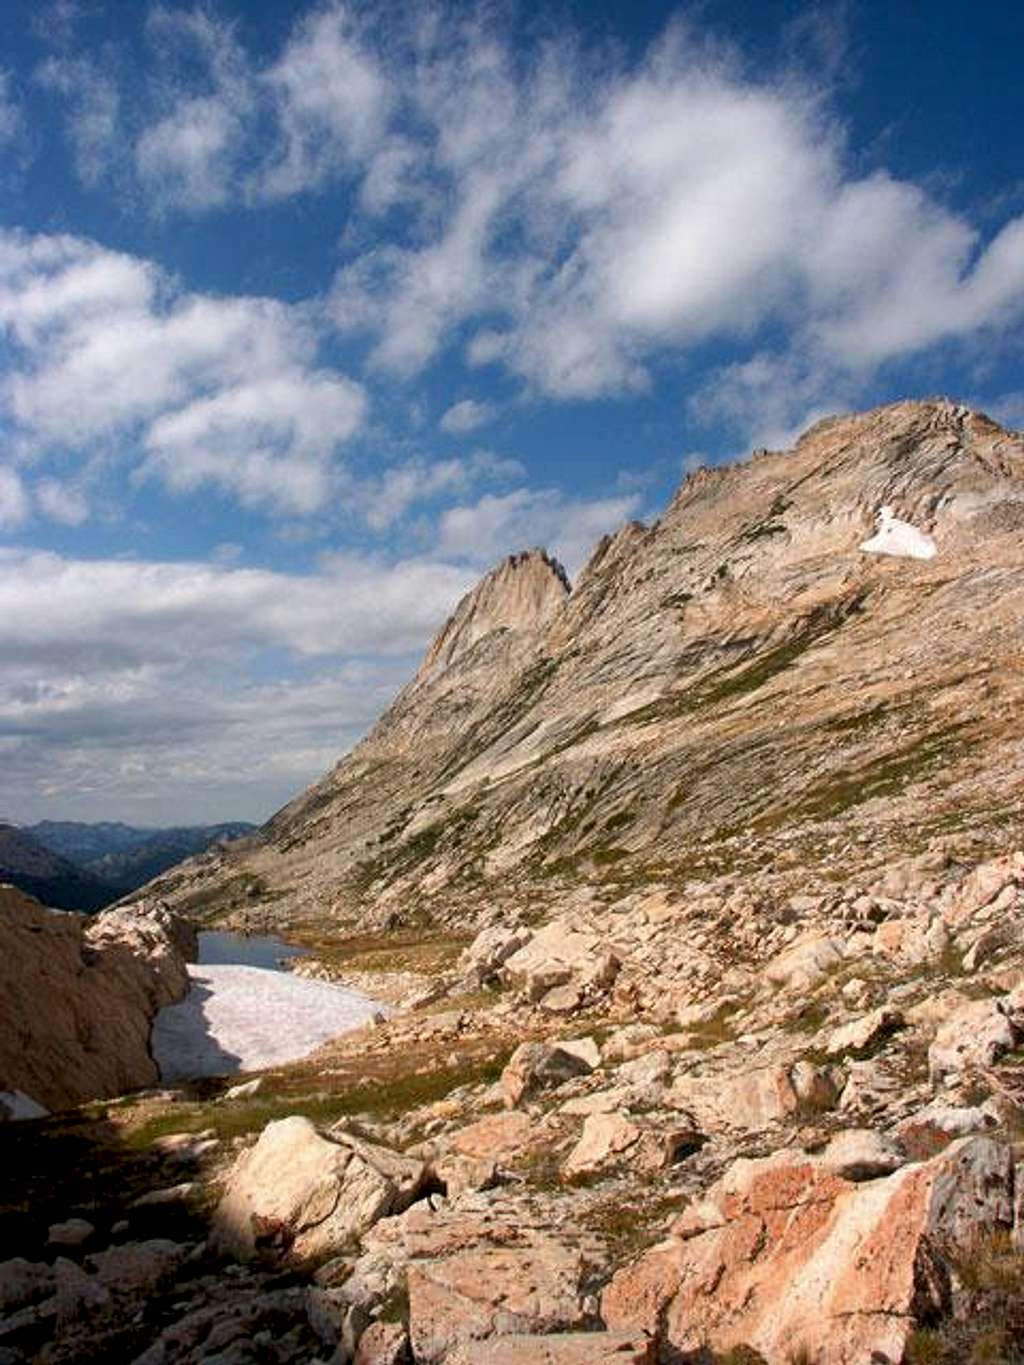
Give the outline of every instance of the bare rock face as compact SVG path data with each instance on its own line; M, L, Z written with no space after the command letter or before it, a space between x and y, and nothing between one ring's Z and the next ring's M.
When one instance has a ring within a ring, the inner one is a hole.
M261 1250L286 1253L300 1259L338 1251L383 1217L403 1211L418 1196L426 1174L425 1165L339 1131L323 1137L307 1118L292 1116L268 1124L255 1146L238 1158L228 1178L227 1187L214 1215L213 1236L218 1248L246 1260Z
M510 556L488 574L474 590L462 599L448 623L433 643L421 667L419 678L428 679L449 666L486 636L496 631L534 631L550 623L564 605L570 591L568 579L561 565L540 549Z
M586 1332L551 1335L518 1335L495 1339L484 1343L459 1346L446 1358L445 1365L654 1365L652 1343L641 1333Z
M246 888L258 883L269 893L267 919L337 916L371 927L417 914L461 928L495 927L506 909L529 904L550 911L585 882L642 882L653 866L665 881L762 866L781 834L830 851L838 873L852 877L880 848L901 846L916 829L924 846L934 820L948 810L983 828L1015 789L1024 697L1019 658L1024 636L1024 438L965 408L936 400L902 403L818 423L792 447L689 476L656 524L629 526L600 544L570 592L558 567L537 550L505 561L465 599L427 653L423 666L362 744L241 847L203 855L160 879L158 894L252 916ZM784 990L812 989L839 969L829 934L815 942L780 944L771 970ZM899 931L886 927L878 951L898 932L908 951L941 957L944 928L908 920ZM968 892L973 904L994 904L1020 871L1009 866ZM551 1012L570 1012L586 1000L575 974L549 989ZM869 547L886 510L885 554ZM484 970L503 969L504 943Z
M501 1087L506 1104L511 1108L529 1101L540 1090L556 1087L577 1076L589 1074L594 1067L577 1050L555 1044L535 1043L523 1043L513 1053L501 1076Z
M3 1001L4 1028L0 1032L0 1092L19 1092L53 1111L93 1098L112 1096L155 1083L159 1076L148 1047L152 1022L159 1009L182 998L188 988L186 961L196 955L195 934L185 922L157 904L109 911L90 919L70 913L50 911L11 887L0 887L0 997Z
M1009 1149L987 1138L969 1137L954 1143L933 1160L904 1167L883 1178L854 1182L842 1176L834 1163L785 1150L762 1160L740 1160L675 1225L673 1236L618 1273L602 1296L602 1314L611 1329L645 1328L675 1360L708 1345L723 1352L745 1344L772 1361L795 1358L802 1351L822 1365L898 1364L916 1321L949 1310L952 1271L943 1254L949 1246L969 1246L981 1236L1011 1229L1013 1222L1013 1162Z
M447 1360L453 1347L494 1337L520 1333L553 1333L584 1325L586 1316L581 1289L584 1267L580 1253L548 1239L526 1248L475 1248L439 1260L414 1262L408 1269L410 1332L415 1358L424 1365L436 1365Z

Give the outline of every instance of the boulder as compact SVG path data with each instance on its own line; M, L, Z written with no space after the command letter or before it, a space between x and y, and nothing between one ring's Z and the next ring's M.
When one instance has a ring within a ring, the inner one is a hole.
M569 1001L575 995L578 1004L588 997L602 994L613 984L620 965L617 957L609 951L605 937L567 918L563 918L549 923L535 933L527 943L507 958L501 970L502 979L532 1002L543 1002L550 996L549 1007L560 1012L569 1008ZM551 996L552 991L559 991L558 996Z
M931 1161L908 1165L883 1178L854 1184L820 1160L785 1150L765 1159L737 1161L698 1204L685 1211L667 1239L615 1275L602 1297L602 1315L611 1329L648 1331L658 1341L662 1360L708 1347L723 1352L746 1345L773 1362L793 1359L802 1353L822 1365L864 1365L868 1361L897 1365L917 1320L938 1317L949 1308L953 1271L946 1257L950 1246L966 1246L979 1237L1010 1229L1013 1222L1013 1161L1008 1149L986 1137L963 1138Z
M569 1180L624 1163L635 1171L650 1172L662 1170L700 1149L706 1140L693 1124L662 1127L641 1121L635 1122L618 1113L597 1113L586 1118L580 1139L567 1159L562 1173Z
M653 1345L643 1333L603 1332L581 1332L550 1335L518 1335L495 1339L481 1344L469 1344L458 1347L446 1357L445 1365L654 1365Z
M829 1057L862 1056L877 1048L892 1034L904 1026L904 1017L900 1011L887 1006L883 1006L834 1030L830 1035L826 1044L826 1052Z
M849 1129L836 1134L831 1138L821 1157L821 1162L824 1167L844 1179L853 1182L875 1179L892 1173L904 1164L907 1158L894 1141L870 1129Z
M554 1088L575 1077L589 1074L593 1069L588 1060L577 1051L564 1048L557 1044L535 1042L521 1044L513 1053L500 1078L500 1083L506 1105L510 1108L531 1100L540 1090Z
M462 1157L500 1161L513 1157L528 1145L533 1131L533 1125L529 1117L521 1112L513 1111L490 1115L476 1122L447 1135L444 1145L452 1152Z
M463 972L476 984L483 985L495 980L501 968L510 957L528 944L532 936L530 929L493 926L481 931L461 955L459 965Z
M11 887L0 887L0 997L4 1002L4 1026L0 1033L0 1092L21 1092L46 1109L59 1110L98 1097L108 1097L155 1083L159 1076L148 1046L152 1022L159 1009L182 998L190 985L185 963L196 955L196 935L185 922L156 903L107 911L93 917L51 912Z
M793 1067L777 1066L754 1068L743 1074L731 1076L687 1075L677 1078L670 1091L673 1104L691 1110L704 1130L729 1129L754 1133L796 1117L820 1112L833 1106L837 1097L836 1087L828 1071L803 1061Z
M48 1296L53 1292L53 1271L47 1263L33 1262L19 1257L0 1263L0 1314L5 1315Z
M956 1077L969 1069L990 1066L1015 1046L1015 1034L1009 1018L996 1000L989 999L970 1002L958 1009L939 1029L928 1051L929 1076L934 1083L948 1076Z
M912 1158L919 1159L932 1156L955 1140L973 1134L985 1133L998 1125L996 1119L982 1108L974 1106L953 1106L936 1101L904 1119L895 1127L894 1136L903 1151Z
M401 1324L395 1323L375 1322L368 1327L361 1337L354 1358L354 1365L406 1365L410 1360L408 1338L405 1327Z
M788 948L769 961L764 970L765 977L772 984L788 990L807 990L819 984L843 959L842 945L835 939L813 932L804 935Z
M320 1134L306 1117L292 1116L267 1124L255 1146L237 1159L228 1177L225 1192L213 1216L213 1240L216 1248L244 1259L264 1249L287 1253L297 1259L338 1251L384 1216L401 1212L416 1199L427 1175L424 1164L336 1130L327 1136Z
M72 1218L52 1225L48 1228L47 1246L57 1249L72 1249L82 1246L95 1235L95 1227L85 1219Z
M582 1289L585 1265L581 1253L546 1238L529 1247L477 1248L437 1260L414 1261L408 1268L409 1324L414 1357L419 1365L433 1365L448 1360L454 1347L510 1334L557 1333L586 1325L587 1316ZM491 1359L489 1345L486 1354L482 1347L479 1359Z

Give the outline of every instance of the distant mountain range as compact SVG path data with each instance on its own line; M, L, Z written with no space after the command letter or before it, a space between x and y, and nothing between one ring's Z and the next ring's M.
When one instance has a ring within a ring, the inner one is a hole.
M131 892L177 863L216 844L249 834L255 827L240 821L205 826L147 829L114 822L96 823L43 821L25 828L0 823L0 882L9 882L52 907L93 912Z

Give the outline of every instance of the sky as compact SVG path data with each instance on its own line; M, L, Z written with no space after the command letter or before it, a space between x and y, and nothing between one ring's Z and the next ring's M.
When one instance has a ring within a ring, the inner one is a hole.
M1024 426L1024 81L1024 9L1001 0L809 4L788 0L564 0L552 4L237 0L210 3L5 0L0 26L0 819L119 819L147 825L266 817L338 759L384 710L459 597L504 554L543 544L577 574L597 539L629 518L654 519L688 470L786 444L820 415L941 392Z

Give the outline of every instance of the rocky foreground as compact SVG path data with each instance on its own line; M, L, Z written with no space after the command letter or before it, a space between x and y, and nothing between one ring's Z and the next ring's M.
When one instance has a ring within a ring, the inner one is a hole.
M950 840L889 869L876 884L840 887L815 880L783 898L737 877L646 891L606 904L584 895L556 921L489 927L463 947L427 936L374 964L376 949L352 953L353 974L397 983L420 1006L345 1037L308 1062L246 1079L141 1096L40 1123L7 1125L26 1145L21 1161L38 1166L51 1142L86 1141L110 1183L80 1190L81 1171L22 1186L16 1142L0 1192L18 1227L23 1255L0 1266L0 1360L190 1362L444 1362L818 1362L822 1365L1018 1360L1024 1351L1024 1221L1017 1169L1024 1102L1024 852L969 866Z
M196 920L284 931L314 950L295 970L346 985L397 1008L299 1063L100 1101L48 1118L0 1125L0 1210L18 1256L0 1266L0 1364L127 1361L139 1365L948 1365L1024 1362L1024 675L1024 439L964 407L934 400L819 423L791 450L690 477L654 527L629 526L601 545L575 585L540 551L508 559L462 602L412 681L360 747L250 839L174 869L128 915L161 897Z

